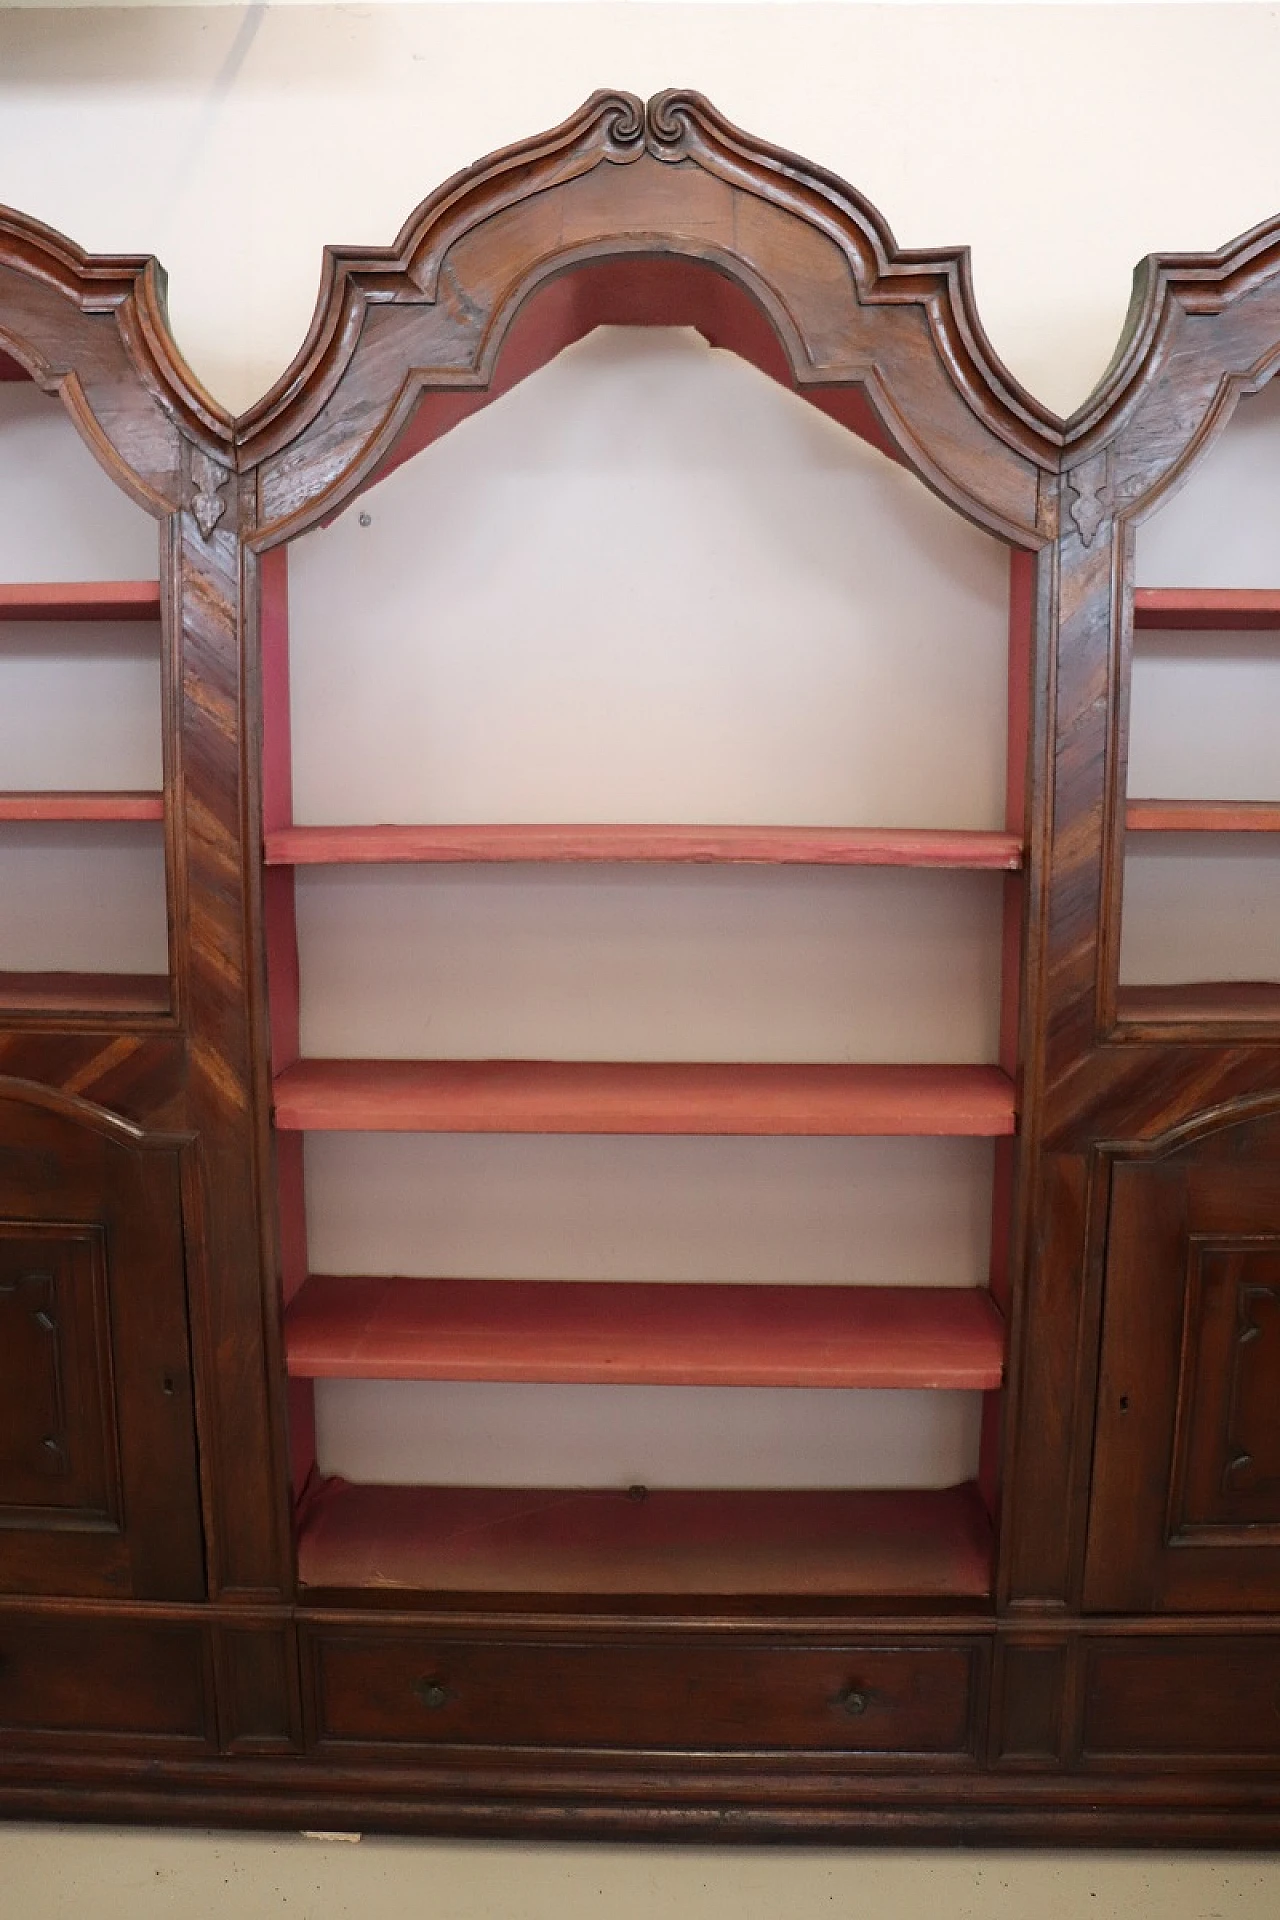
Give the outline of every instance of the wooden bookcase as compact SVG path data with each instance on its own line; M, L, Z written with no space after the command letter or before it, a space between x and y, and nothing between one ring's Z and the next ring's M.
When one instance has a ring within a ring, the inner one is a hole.
M6 587L5 620L154 620L161 636L164 792L4 792L2 823L146 823L165 832L171 970L150 982L91 972L0 981L0 1380L12 1442L0 1458L0 1805L14 1813L490 1832L1273 1843L1280 1822L1280 1585L1275 1333L1280 1286L1280 1055L1271 982L1120 983L1125 847L1147 835L1273 832L1276 802L1188 801L1130 789L1127 736L1134 631L1271 632L1280 622L1275 589L1134 587L1134 538L1280 356L1280 225L1214 256L1146 264L1125 349L1091 403L1062 423L1015 386L984 340L962 253L908 254L852 189L734 129L696 95L598 95L564 125L447 182L383 252L330 255L313 330L280 384L234 423L195 385L169 340L154 262L92 259L16 214L0 218L0 371L56 393L113 477L158 523L158 581ZM874 448L1008 551L1007 760L1003 818L984 825L752 820L294 819L290 565L292 544L368 503L394 471L600 326L693 327ZM897 869L1001 890L998 1038L980 1058L338 1056L305 1048L297 892L311 869L465 869L528 876L671 870L710 886L720 870ZM991 1143L991 1252L985 1287L507 1275L328 1269L308 1256L306 1138L330 1133L664 1138L678 1154L699 1140L966 1139ZM980 1394L984 1411L973 1473L943 1485L531 1485L514 1458L498 1483L344 1478L317 1447L314 1394L351 1381L556 1390Z

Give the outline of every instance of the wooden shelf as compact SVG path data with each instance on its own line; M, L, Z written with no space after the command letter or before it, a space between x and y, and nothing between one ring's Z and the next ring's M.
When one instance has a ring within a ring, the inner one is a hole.
M1280 1019L1280 983L1227 981L1153 985L1122 985L1118 990L1117 1009L1120 1018L1127 1022L1178 1022L1231 1024L1237 1022Z
M158 581L107 581L101 582L43 583L0 583L0 621L154 621L160 618L161 601Z
M283 1130L803 1136L964 1135L994 1138L1015 1131L1013 1081L991 1066L892 1066L316 1059L298 1062L275 1081L275 1123Z
M1183 800L1131 800L1126 805L1126 827L1129 832L1280 832L1280 802L1264 802Z
M0 821L65 822L164 821L164 793L111 791L75 792L45 791L0 792Z
M170 1004L170 983L168 974L21 972L0 972L0 1011L26 1012L151 1014L168 1012Z
M349 826L291 826L266 834L265 855L268 866L356 864L493 862L660 863L873 866L1009 871L1021 868L1023 852L1020 836L1011 833L938 830L642 825L491 825L437 826L389 825Z
M1280 589L1198 588L1144 589L1134 591L1134 625L1136 630L1257 631L1280 629Z
M621 1491L360 1486L332 1479L319 1484L302 1510L299 1542L299 1579L308 1592L368 1592L572 1594L577 1602L598 1595L773 1595L865 1598L980 1599L991 1592L992 1544L989 1518L972 1483L937 1491L847 1492L650 1492L640 1499Z
M287 1369L292 1377L651 1384L991 1390L1003 1379L1004 1323L986 1291L972 1289L435 1280L327 1275L310 1277L289 1307L286 1322Z

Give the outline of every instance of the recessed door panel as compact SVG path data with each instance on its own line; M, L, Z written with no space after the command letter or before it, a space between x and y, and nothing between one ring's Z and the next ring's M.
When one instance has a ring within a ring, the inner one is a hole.
M84 1106L0 1085L0 1592L184 1599L203 1597L204 1577L188 1334L178 1149L153 1143Z
M1280 1154L1275 1121L1227 1130L1175 1156L1116 1165L1112 1184L1095 1459L1084 1604L1093 1610L1280 1610Z
M14 1524L44 1515L65 1525L120 1529L121 1511L116 1435L109 1394L110 1358L105 1252L101 1230L90 1227L68 1228L0 1221L0 1523Z

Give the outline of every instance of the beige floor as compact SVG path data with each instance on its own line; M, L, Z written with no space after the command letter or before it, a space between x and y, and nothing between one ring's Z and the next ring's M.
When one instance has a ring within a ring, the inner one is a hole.
M0 1913L4 1920L374 1920L573 1920L818 1920L911 1920L918 1915L933 1920L1274 1920L1280 1913L1280 1855L992 1853L685 1849L489 1845L366 1839L357 1844L257 1836L0 1825Z

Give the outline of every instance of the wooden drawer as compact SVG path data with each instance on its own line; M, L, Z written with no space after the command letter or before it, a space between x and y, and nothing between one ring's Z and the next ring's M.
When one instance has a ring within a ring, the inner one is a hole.
M82 1739L86 1735L148 1736L205 1742L207 1719L205 1635L198 1625L0 1615L0 1730Z
M1241 1638L1184 1636L1148 1642L1095 1642L1085 1648L1083 1753L1088 1760L1167 1757L1251 1761L1280 1769L1280 1635Z
M392 1632L317 1629L310 1638L316 1738L320 1744L409 1742L674 1748L789 1748L961 1758L974 1752L977 1682L985 1670L985 1644L979 1640L915 1645L753 1646L708 1638L683 1641L465 1641Z

